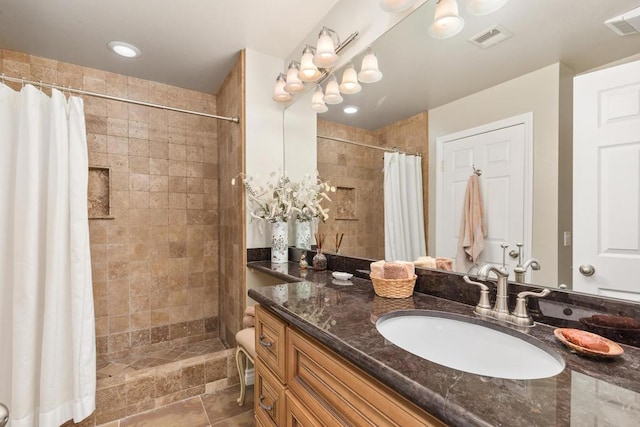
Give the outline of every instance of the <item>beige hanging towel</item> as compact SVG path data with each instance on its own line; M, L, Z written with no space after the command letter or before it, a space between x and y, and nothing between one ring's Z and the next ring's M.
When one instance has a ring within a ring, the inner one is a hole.
M456 270L459 272L468 272L473 266L477 265L480 254L484 247L484 238L486 231L483 208L478 176L473 173L468 180L462 212L456 261Z

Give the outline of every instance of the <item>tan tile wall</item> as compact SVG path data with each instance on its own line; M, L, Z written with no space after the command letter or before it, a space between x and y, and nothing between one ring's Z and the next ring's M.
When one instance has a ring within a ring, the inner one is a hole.
M110 167L112 174L111 191L113 220L90 220L90 231L98 357L125 355L131 349L141 350L173 338L196 340L217 333L218 299L218 154L216 120L87 96L84 98L90 165ZM11 51L3 50L0 54L0 71L9 76L22 77L96 92L209 113L216 113L216 96Z
M335 220L335 204L331 206L330 219L325 223L319 225L319 231L327 234L328 241L325 245L329 253L334 251L334 237L336 233L344 233L340 254L376 259L384 259L384 209L383 186L383 152L379 150L318 138L317 153L319 174L324 179L328 179L332 185L356 188L356 212L357 220ZM427 229L428 127L427 111L374 131L357 128L318 119L317 134L367 144L392 148L396 147L401 151L412 153L421 153L422 157L424 213L425 219L425 233Z
M326 251L332 253L335 249L334 241L336 233L344 233L340 254L377 259L384 259L384 218L382 184L383 151L325 139L318 138L317 147L318 171L322 180L329 180L332 186L356 188L356 220L339 220L335 218L335 201L330 206L329 218L326 223L319 223L318 231L326 234L328 239L325 243ZM334 137L371 145L377 145L376 137L373 132L336 123L318 120L318 135Z
M244 310L246 289L245 288L246 241L245 230L245 202L244 189L242 185L231 186L231 181L237 174L244 171L245 146L243 129L245 113L244 100L245 51L242 51L234 67L227 77L217 95L218 114L229 116L240 117L240 124L218 121L219 153L219 163L225 166L220 169L220 272L219 307L220 319L220 338L230 346L235 346L235 333L240 329Z

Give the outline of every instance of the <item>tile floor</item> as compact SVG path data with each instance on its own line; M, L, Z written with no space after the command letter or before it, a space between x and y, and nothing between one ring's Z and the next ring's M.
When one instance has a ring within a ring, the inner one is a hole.
M254 426L253 395L253 386L248 387L244 404L241 408L236 401L239 395L239 384L210 394L204 394L158 408L144 413L138 414L102 425L99 427L245 427Z

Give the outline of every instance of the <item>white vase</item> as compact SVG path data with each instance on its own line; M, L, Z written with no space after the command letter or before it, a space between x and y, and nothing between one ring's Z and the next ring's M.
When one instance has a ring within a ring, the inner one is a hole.
M311 221L296 221L295 226L295 244L296 248L303 249L311 250Z
M286 222L274 222L272 225L271 252L271 263L288 263L288 226Z

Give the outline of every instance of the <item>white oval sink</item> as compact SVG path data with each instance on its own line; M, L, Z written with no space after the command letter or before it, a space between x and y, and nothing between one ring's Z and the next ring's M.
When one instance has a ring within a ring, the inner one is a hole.
M380 318L376 324L377 329L387 340L411 353L435 363L466 372L491 377L523 380L545 378L557 375L564 369L565 363L561 356L552 349L546 349L544 344L533 338L505 327L470 317L441 312L416 310L390 313Z

